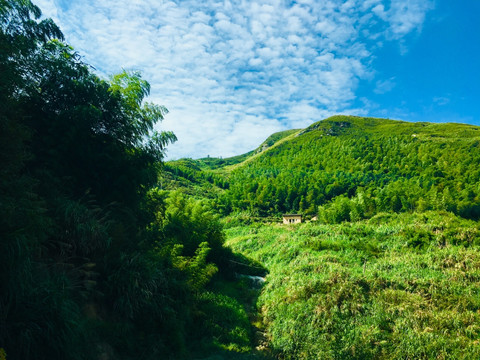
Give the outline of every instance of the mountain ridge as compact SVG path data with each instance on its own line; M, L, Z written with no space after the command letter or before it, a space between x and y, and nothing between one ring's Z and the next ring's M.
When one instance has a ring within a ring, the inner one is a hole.
M221 168L224 163L228 163L230 159L235 163L226 165L235 165L242 162L237 160L245 160L264 151L269 149L280 142L287 141L295 137L303 135L313 131L323 131L328 136L341 134L336 132L339 129L359 128L365 130L371 130L364 132L369 133L385 132L393 130L397 130L396 135L411 135L420 136L417 132L424 133L424 136L450 138L454 138L453 134L459 136L458 131L462 131L464 135L473 135L473 132L479 132L475 135L480 137L480 126L462 123L450 122L445 123L427 122L411 122L403 120L396 120L385 118L366 117L350 115L335 115L316 122L303 129L291 129L273 133L256 148L245 153L225 158L210 157L197 159L185 158L169 161L171 162L180 161L186 159L201 162L208 162L212 163L215 159L224 161L219 165L215 165L213 169ZM403 127L402 132L398 133L399 127Z

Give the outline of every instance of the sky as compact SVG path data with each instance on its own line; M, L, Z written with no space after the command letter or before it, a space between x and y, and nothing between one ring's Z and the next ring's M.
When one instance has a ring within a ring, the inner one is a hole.
M168 107L169 113L157 129L174 131L179 141L168 147L167 159L235 156L252 150L274 132L305 127L315 122L336 114L380 117L407 121L458 122L480 125L480 13L480 0L300 0L296 1L278 0L32 0L42 10L44 17L51 17L62 30L66 39L101 78L106 78L124 70L139 71L151 85L149 101Z

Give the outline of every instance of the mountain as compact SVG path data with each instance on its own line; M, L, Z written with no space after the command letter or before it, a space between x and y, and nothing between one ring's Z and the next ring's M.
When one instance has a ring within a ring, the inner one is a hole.
M335 116L315 123L304 129L273 134L255 150L246 154L227 159L184 159L167 163L165 169L164 180L167 186L182 187L192 194L213 199L219 210L226 214L242 211L261 216L277 215L287 212L300 212L306 215L319 214L325 222L338 222L372 217L377 213L385 211L401 212L435 210L446 210L467 218L476 219L480 218L480 150L480 127L453 123L413 123L393 120L350 116Z
M259 346L274 358L296 360L333 359L461 359L480 358L479 302L480 266L479 260L480 229L478 221L480 217L480 127L462 124L412 123L392 120L346 116L334 116L302 129L272 135L254 151L229 159L185 159L165 164L163 184L174 189L180 187L196 197L207 198L216 209L226 215L222 220L226 233L226 245L233 251L266 269L265 282L255 302L258 313L257 329ZM307 217L317 215L319 220L293 225L282 225L275 221L284 212L301 212Z

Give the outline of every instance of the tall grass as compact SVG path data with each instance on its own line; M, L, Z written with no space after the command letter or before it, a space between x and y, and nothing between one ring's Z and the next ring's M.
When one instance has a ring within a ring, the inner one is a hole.
M430 212L422 214L381 214L367 221L334 225L304 224L297 226L243 226L227 229L228 246L262 263L268 268L267 282L259 299L258 306L264 320L271 349L282 359L480 359L480 276L479 225L475 222L460 219L449 213Z

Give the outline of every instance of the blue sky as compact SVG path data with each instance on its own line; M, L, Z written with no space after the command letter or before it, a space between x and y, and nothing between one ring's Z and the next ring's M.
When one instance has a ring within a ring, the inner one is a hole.
M410 121L459 122L480 125L480 70L480 23L476 18L480 13L480 1L422 0L300 0L296 1L278 0L163 0L34 0L46 17L52 17L63 31L67 40L103 78L125 69L142 71L143 77L153 85L150 100L165 106L171 111L158 129L175 131L179 141L168 149L168 158L236 155L253 149L273 132L295 128L301 128L335 114L348 114L380 117Z

